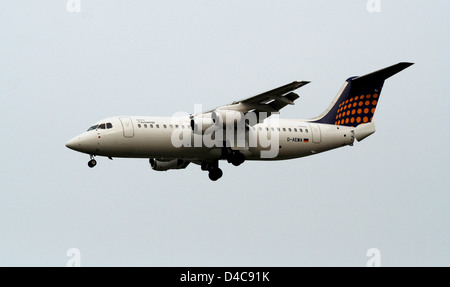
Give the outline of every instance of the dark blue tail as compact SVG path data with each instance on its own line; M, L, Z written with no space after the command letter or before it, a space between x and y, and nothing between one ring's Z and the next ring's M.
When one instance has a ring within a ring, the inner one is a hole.
M317 118L311 120L311 122L337 125L350 126L356 127L360 124L371 122L377 105L379 100L384 81L388 78L414 64L403 62L363 76L349 78L340 92L336 97L328 109Z

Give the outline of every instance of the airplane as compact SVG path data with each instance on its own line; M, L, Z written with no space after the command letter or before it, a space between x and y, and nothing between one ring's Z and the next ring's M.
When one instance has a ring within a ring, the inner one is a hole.
M309 120L291 119L279 119L279 111L287 105L292 105L299 96L293 91L309 83L308 81L296 81L258 95L204 112L168 117L124 116L113 117L101 120L90 126L88 130L67 142L67 148L90 155L88 166L92 168L98 164L94 156L102 156L111 158L148 158L152 169L158 171L184 169L191 163L199 165L203 171L207 171L210 179L215 181L222 177L223 173L219 166L219 161L224 160L238 167L245 161L256 160L286 160L312 155L344 146L352 146L355 139L359 142L375 132L373 118L385 80L414 64L401 62L396 64L362 76L348 78L328 108L318 116Z

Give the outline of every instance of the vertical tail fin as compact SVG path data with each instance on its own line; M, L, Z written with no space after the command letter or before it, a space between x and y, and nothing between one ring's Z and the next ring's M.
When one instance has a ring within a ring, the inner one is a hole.
M390 77L414 64L403 62L360 77L354 77L347 79L343 87L327 110L318 117L311 120L313 122L356 127L360 124L371 122L377 105L379 100L381 91L385 80Z

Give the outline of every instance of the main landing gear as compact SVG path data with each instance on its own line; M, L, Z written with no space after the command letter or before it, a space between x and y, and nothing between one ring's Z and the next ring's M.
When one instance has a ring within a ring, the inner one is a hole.
M228 153L227 158L228 163L232 163L234 166L238 166L242 164L245 160L245 156L241 153L237 151L233 151Z
M215 181L222 177L223 175L223 171L219 168L211 170L210 170L208 174L208 175L210 179L210 180Z
M211 162L205 162L207 161L202 162L201 166L201 170L208 171L208 175L209 177L212 181L216 181L222 177L223 176L223 172L222 171L219 167L219 160L215 160ZM233 164L234 166L238 166L242 164L245 160L246 159L244 154L243 154L238 151L233 151L231 149L227 150L224 150L224 151L221 158L227 160L227 162Z
M93 154L92 156L91 154L90 159L88 162L88 166L91 168L95 167L97 163L96 159L95 161Z
M201 169L205 171L208 171L208 175L211 181L216 181L223 176L223 171L219 168L218 164L218 160L216 160L212 162L203 162L201 165Z

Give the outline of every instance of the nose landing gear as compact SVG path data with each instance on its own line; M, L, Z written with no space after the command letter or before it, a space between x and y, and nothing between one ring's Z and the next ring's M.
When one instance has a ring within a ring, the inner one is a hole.
M88 162L88 166L91 168L95 167L97 163L97 161L95 160L93 155L91 155L90 158L91 158Z

